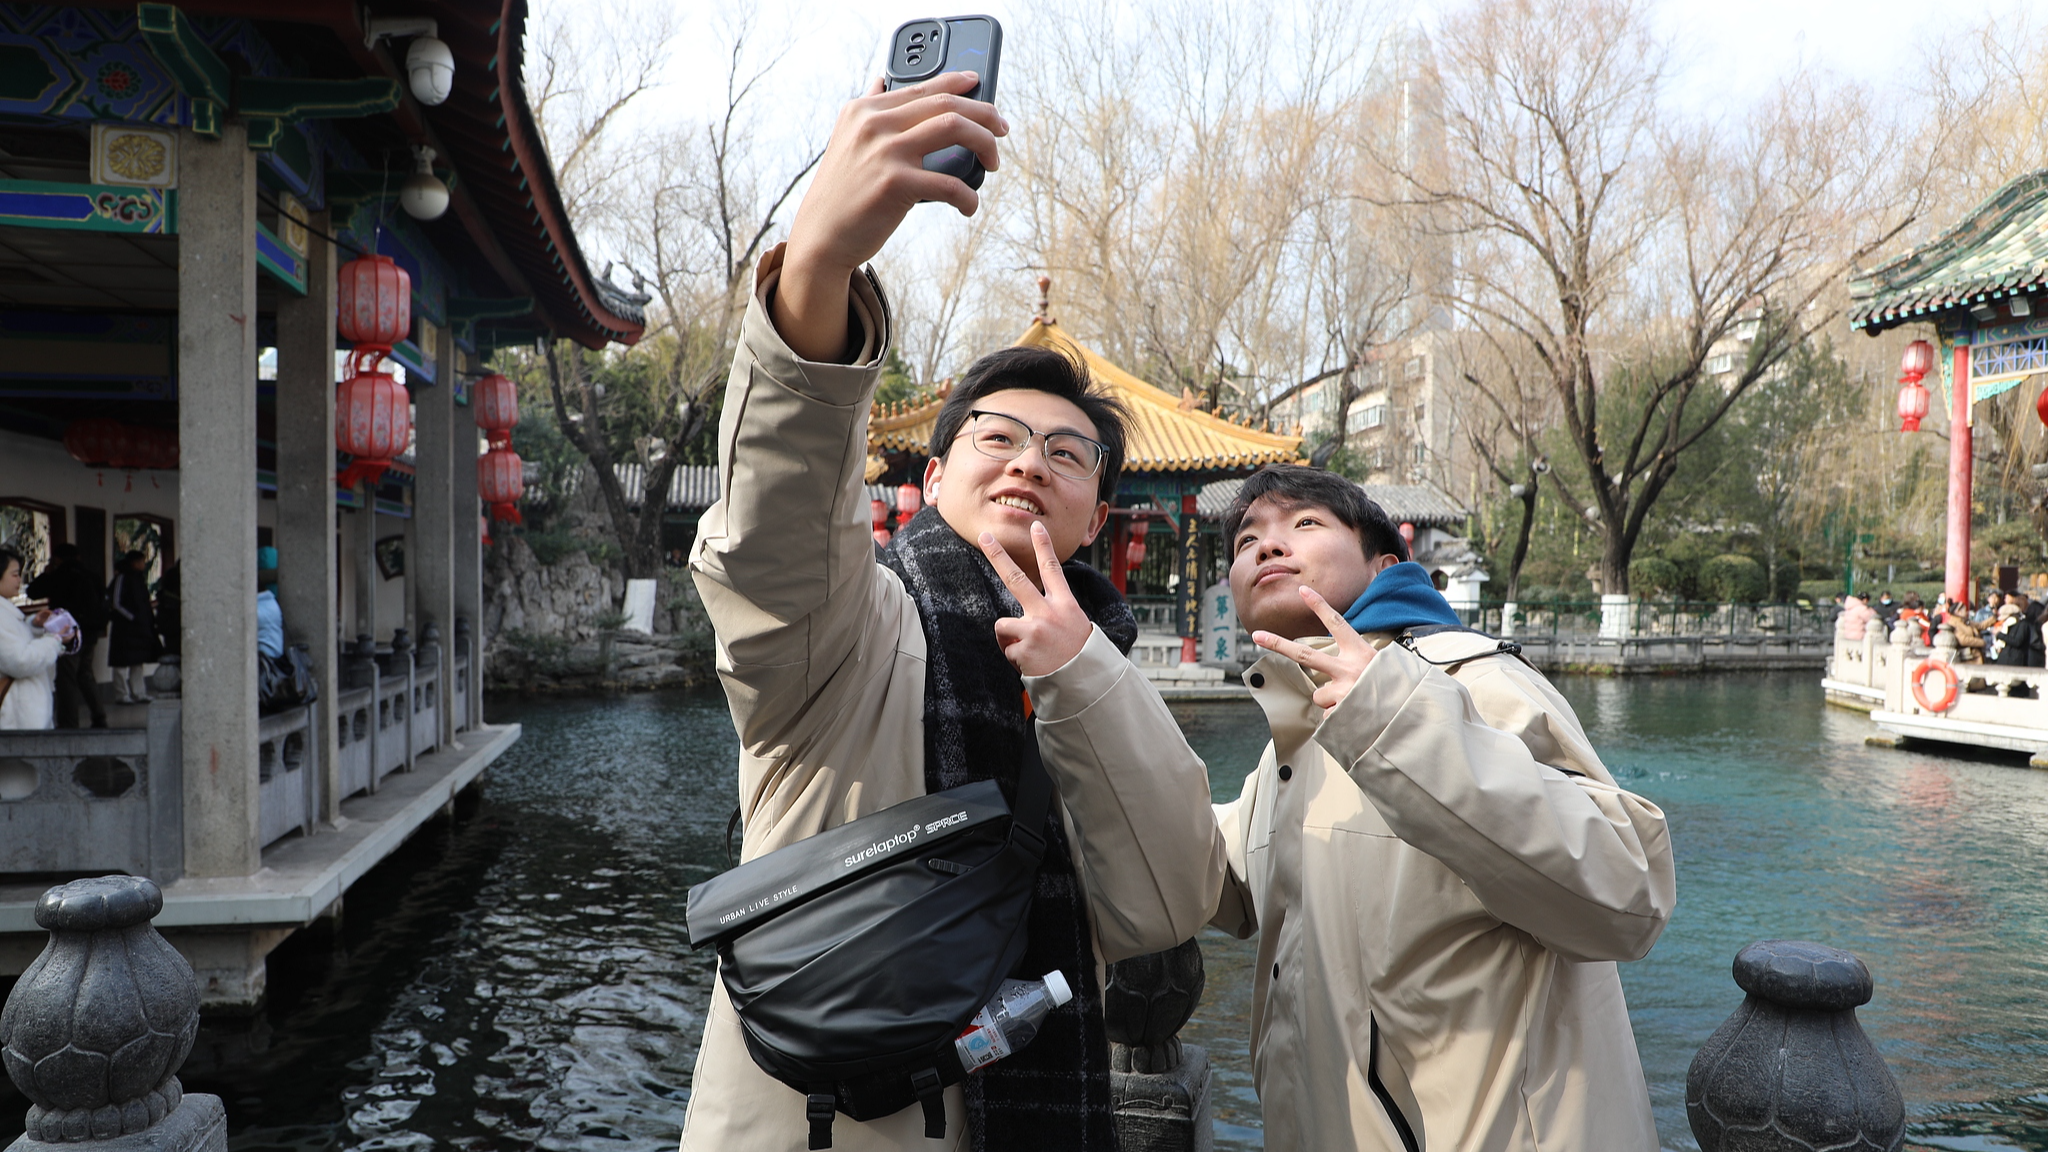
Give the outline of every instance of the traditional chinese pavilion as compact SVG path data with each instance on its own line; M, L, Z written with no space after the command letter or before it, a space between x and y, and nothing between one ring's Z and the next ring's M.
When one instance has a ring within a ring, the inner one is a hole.
M1974 600L1969 569L1972 440L1974 404L2022 385L2031 375L2048 371L2048 217L2048 169L2012 180L1939 238L1883 264L1851 284L1850 324L1871 337L1909 324L1931 327L1936 349L1918 341L1907 347L1899 409L1907 432L1917 429L1930 404L1920 381L1933 368L1941 404L1934 416L1948 419L1950 459L1945 588L1951 598ZM2048 422L2048 392L2039 406Z
M1206 483L1247 475L1268 463L1301 462L1301 438L1198 410L1192 395L1174 396L1110 362L1063 331L1042 299L1038 314L1016 345L1056 348L1080 358L1097 384L1123 402L1132 416L1127 453L1108 527L1085 558L1109 575L1120 591L1130 592L1134 571L1156 572L1162 586L1170 568L1174 593L1173 626L1183 641L1183 659L1194 662L1201 592L1220 567L1215 536L1201 532L1197 499ZM921 483L935 422L946 392L942 389L910 402L876 408L869 422L870 482ZM1143 565L1155 536L1167 563ZM1041 277L1041 294L1050 285Z
M31 907L52 878L110 872L149 875L166 893L159 924L196 966L208 1004L249 1005L263 996L265 954L296 929L337 910L349 885L467 787L519 734L481 718L481 495L517 498L517 457L484 451L482 432L509 418L482 365L496 346L554 336L597 348L639 338L638 305L592 274L575 238L521 83L526 0L181 0L175 3L0 3L0 505L32 553L73 542L99 582L120 549L146 552L153 582L177 571L183 619L165 638L182 663L157 669L147 706L110 709L108 729L0 733L0 975L18 973L43 943ZM256 611L259 546L273 546L287 642L307 647L319 702L259 710ZM381 372L389 387L347 389ZM363 306L337 322L340 298Z

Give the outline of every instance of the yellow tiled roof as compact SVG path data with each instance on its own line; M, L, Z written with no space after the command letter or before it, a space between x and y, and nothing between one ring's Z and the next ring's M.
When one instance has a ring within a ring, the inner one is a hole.
M1125 466L1126 472L1231 472L1246 474L1268 463L1301 462L1301 436L1277 433L1196 410L1178 398L1126 372L1060 331L1056 323L1034 321L1016 345L1054 348L1077 354L1098 384L1124 402L1131 415ZM942 388L919 399L875 408L869 422L869 452L927 452L946 389Z

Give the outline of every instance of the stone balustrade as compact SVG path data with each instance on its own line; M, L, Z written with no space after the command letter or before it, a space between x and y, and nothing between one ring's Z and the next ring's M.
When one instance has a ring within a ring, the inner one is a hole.
M190 965L156 931L150 921L162 910L162 893L152 881L140 877L112 876L76 881L48 890L35 907L35 922L51 934L47 946L17 982L0 1014L0 1057L10 1078L30 1101L25 1133L8 1152L226 1152L226 1114L218 1096L184 1093L176 1073L192 1049L199 1025L199 989Z
M1177 1036L1201 1001L1206 972L1197 940L1191 939L1172 949L1110 964L1103 996L1106 1031L1111 1044L1111 1088L1119 1145L1123 1152L1209 1152L1213 1147L1210 1064L1204 1048L1183 1044Z
M1894 1152L1904 1141L1904 1103L1893 1076L1856 1020L1855 1008L1871 1000L1874 985L1867 967L1852 953L1813 943L1770 940L1748 945L1734 959L1734 976L1747 998L1700 1049L1687 1072L1687 1119L1702 1152L1809 1152L1816 1148L1846 1152Z

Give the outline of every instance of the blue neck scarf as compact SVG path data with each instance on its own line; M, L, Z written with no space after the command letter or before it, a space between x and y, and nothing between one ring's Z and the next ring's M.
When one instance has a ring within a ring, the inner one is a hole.
M1433 584L1427 572L1421 565L1411 561L1397 564L1380 573L1345 614L1346 621L1360 633L1399 633L1408 628L1436 625L1460 626L1462 622Z

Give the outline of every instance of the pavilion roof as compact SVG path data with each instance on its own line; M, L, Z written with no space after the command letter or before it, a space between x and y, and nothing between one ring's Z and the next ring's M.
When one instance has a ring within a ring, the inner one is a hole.
M1914 320L1931 320L1941 313L2039 290L2048 284L2048 168L2011 180L1943 235L1887 262L1851 282L1851 326L1873 334Z
M463 232L459 241L448 223L435 225L450 251L465 249L501 283L506 302L531 300L527 321L512 313L492 313L494 326L539 326L595 349L611 341L634 344L644 332L644 297L621 288L592 271L579 244L521 78L528 23L528 0L406 0L401 14L435 18L438 35L455 56L454 90L443 104L429 108L415 100L406 85L403 44L366 45L364 19L373 14L356 0L178 0L177 6L189 15L251 19L282 55L302 59L314 76L380 76L397 82L402 93L398 107L385 114L407 142L435 147L438 162L455 169L448 219ZM399 15L378 4L375 15Z
M1079 356L1096 383L1124 403L1132 415L1124 467L1127 473L1199 473L1246 474L1268 463L1300 462L1301 435L1286 435L1194 409L1191 398L1175 396L1114 365L1060 330L1056 322L1035 320L1016 345L1053 348ZM946 390L942 388L908 402L876 407L869 420L869 451L927 453Z

